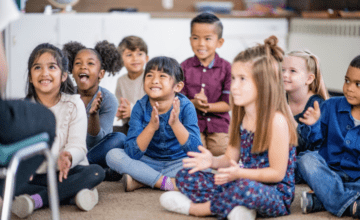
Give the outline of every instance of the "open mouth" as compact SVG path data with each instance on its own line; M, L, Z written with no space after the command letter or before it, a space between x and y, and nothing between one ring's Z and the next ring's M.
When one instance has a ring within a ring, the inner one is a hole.
M86 82L89 78L90 77L86 74L81 74L79 75L80 81L81 82Z

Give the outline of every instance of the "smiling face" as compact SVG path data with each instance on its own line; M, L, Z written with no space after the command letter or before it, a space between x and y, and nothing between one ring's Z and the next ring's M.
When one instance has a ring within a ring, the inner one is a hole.
M60 93L61 83L67 79L67 73L62 74L62 72L55 59L51 53L45 52L37 59L33 62L30 72L31 76L30 81L34 86L35 90L38 95L56 95Z
M349 103L354 106L359 106L360 104L360 69L358 68L353 67L349 66L345 77L345 81L343 87L343 91L344 95Z
M216 48L220 48L222 45L225 39L221 38L219 40L216 27L214 24L200 23L194 23L191 30L191 35L190 40L191 46L193 51L200 61L204 66L208 66L215 56Z
M246 63L237 61L233 64L231 70L232 77L231 86L231 93L233 97L234 104L238 106L242 106L246 108L251 106L254 110L256 105L257 95L257 89L252 74L252 62L246 62Z
M97 91L100 80L104 77L105 71L101 69L101 65L100 61L97 56L94 52L88 49L80 50L74 59L74 63L72 73L78 87L78 90L87 91L91 91L95 93Z
M168 74L161 71L155 70L150 70L150 72L146 73L144 81L144 90L151 100L155 101L159 101L172 100L175 96L175 92L180 92L183 86L182 82L174 84L174 79L169 75Z
M308 72L305 59L298 57L292 56L288 56L284 58L282 68L285 92L295 92L302 89L309 89L309 86L313 81L315 77L313 73Z
M145 63L148 61L148 57L144 51L140 51L140 49L136 49L135 51L132 51L126 48L122 54L122 58L124 65L128 72L128 74L140 74L143 72Z

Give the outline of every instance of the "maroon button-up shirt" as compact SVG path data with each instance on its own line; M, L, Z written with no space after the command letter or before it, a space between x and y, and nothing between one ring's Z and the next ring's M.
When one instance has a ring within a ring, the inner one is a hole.
M227 61L221 58L215 53L214 63L209 65L212 68L204 67L196 56L190 58L184 61L181 65L183 69L185 78L184 83L184 87L181 92L190 99L194 99L195 94L199 93L202 87L208 99L208 103L214 103L223 101L229 104L229 98L231 82L231 64ZM198 124L201 132L206 131L210 133L227 133L228 131L230 120L229 112L213 112L207 113L197 110Z

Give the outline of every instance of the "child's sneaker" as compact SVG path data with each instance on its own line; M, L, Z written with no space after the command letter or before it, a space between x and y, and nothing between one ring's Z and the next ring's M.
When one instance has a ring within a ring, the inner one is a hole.
M350 213L351 217L358 219L360 218L360 200L357 200L355 201L351 204L349 208L350 208Z
M228 215L228 217L227 215L228 220L255 220L256 218L256 210L252 209L248 209L247 207L243 206L237 206L235 207L234 207Z
M160 203L166 210L182 214L189 215L190 206L191 204L191 200L185 195L180 192L176 191L169 191L165 193L163 193L160 197Z
M16 199L13 202L11 211L17 216L20 218L25 218L31 214L32 214L34 210L35 204L34 200L32 199L30 195L25 194L23 195L14 198Z
M98 202L98 192L96 188L95 188L91 190L87 189L84 189L78 192L75 198L75 202L78 208L84 211L88 211L92 209Z
M324 208L322 204L317 198L313 191L304 191L302 192L301 201L301 208L303 213L305 214L324 210Z

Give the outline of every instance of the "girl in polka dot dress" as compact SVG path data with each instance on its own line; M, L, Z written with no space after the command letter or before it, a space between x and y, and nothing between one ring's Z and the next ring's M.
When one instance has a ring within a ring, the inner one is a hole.
M230 126L230 140L225 155L214 157L205 147L199 146L200 153L194 152L188 152L189 158L183 160L184 168L177 173L176 184L181 192L166 192L160 198L160 203L167 210L183 214L199 216L215 215L220 219L255 219L256 214L266 217L272 217L290 214L290 205L294 198L295 186L294 180L295 146L297 142L296 130L291 118L286 102L281 71L281 63L283 59L283 50L277 46L278 40L274 35L265 40L265 44L250 48L238 54L234 60L232 67L231 99L233 104L232 111L232 120Z

